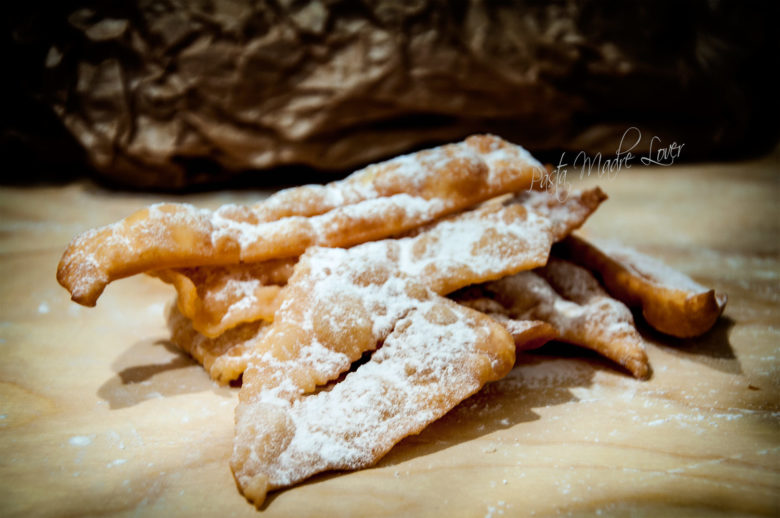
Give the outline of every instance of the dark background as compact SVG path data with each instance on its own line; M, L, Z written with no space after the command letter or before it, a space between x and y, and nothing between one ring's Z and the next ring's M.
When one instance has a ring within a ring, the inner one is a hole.
M4 4L2 42L3 90L0 100L0 145L5 183L62 182L85 176L115 187L163 190L285 184L333 179L369 162L477 132L493 132L529 148L542 159L555 163L562 151L614 154L617 140L627 127L638 126L646 140L653 136L685 144L682 161L733 160L767 153L778 143L778 2L697 1L621 2L570 1L477 2L247 2L240 11L228 11L220 0L191 2L133 0L124 2L13 2ZM167 132L169 145L150 150L139 144L149 125ZM380 47L387 57L369 57Z

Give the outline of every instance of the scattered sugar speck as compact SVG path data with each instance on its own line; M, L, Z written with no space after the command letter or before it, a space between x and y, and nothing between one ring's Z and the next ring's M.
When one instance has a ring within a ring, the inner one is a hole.
M109 468L121 465L127 462L126 459L118 458L111 462L106 465L107 468Z
M506 505L504 501L500 501L494 506L489 504L487 508L487 513L485 514L485 518L493 518L496 516L504 515L504 507L511 507Z
M50 312L50 308L46 302L41 302L38 307L38 312L41 314L47 314Z
M92 438L88 436L74 436L69 439L69 443L74 446L82 447L90 445L92 441Z

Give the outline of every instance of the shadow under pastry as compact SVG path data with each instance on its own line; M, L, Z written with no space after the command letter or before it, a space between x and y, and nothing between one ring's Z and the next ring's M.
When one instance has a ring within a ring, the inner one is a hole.
M648 342L661 348L667 353L690 360L724 373L733 374L744 374L740 362L733 350L729 336L735 324L734 320L722 314L711 329L701 336L683 339L672 337L661 333L650 327L641 316L635 315L636 325L640 333Z
M111 409L126 408L152 399L211 390L226 397L230 395L232 389L216 386L199 364L167 340L155 339L138 341L122 353L111 366L117 374L102 384L98 391L98 396L109 403Z

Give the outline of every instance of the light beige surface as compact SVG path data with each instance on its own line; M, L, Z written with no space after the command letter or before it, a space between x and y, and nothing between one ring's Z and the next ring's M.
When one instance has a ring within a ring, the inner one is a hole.
M375 468L353 473L325 475L270 496L262 516L396 516L651 515L750 514L771 516L780 513L780 204L780 169L777 155L755 162L663 168L634 167L619 171L614 178L593 178L611 197L585 227L590 235L619 238L730 294L725 315L707 337L682 343L644 331L655 375L647 382L636 381L596 356L559 347L549 354L525 355L507 378L488 387L422 433L401 443ZM0 516L250 516L257 513L237 492L228 465L237 389L218 387L189 359L169 346L162 313L172 291L159 281L142 276L119 281L108 288L95 309L73 305L54 279L57 260L73 233L120 218L163 197L106 192L84 183L58 188L2 188L0 197ZM252 201L258 193L215 193L166 198L214 208L225 201Z

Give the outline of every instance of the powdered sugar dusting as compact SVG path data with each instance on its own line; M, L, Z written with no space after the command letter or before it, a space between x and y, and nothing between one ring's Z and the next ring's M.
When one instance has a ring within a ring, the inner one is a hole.
M432 148L424 151L402 155L378 164L373 164L355 172L347 178L324 185L308 185L284 190L275 194L254 207L260 221L271 221L284 217L295 215L307 217L321 214L331 210L375 198L388 196L400 193L394 186L403 185L407 193L417 192L423 199L431 199L431 194L425 189L446 173L456 160L466 160L477 168L482 162L481 157L471 148L463 143L456 143Z
M428 276L428 270L436 271L436 278L430 286L439 293L453 291L474 277L485 281L510 272L507 262L514 261L516 270L543 264L550 244L551 218L539 216L535 211L507 215L497 204L468 214L443 220L422 229L427 236L398 241L396 260L401 271L410 276ZM255 318L252 308L257 312L268 305L259 305L256 292L265 281L258 282L257 272L251 271L251 264L243 267L217 269L213 279L208 282L198 276L191 276L207 305L217 307L205 301L211 291L215 293L214 299L226 308L217 317L222 319L216 328ZM362 260L357 255L385 254L384 245L369 245L355 252L354 261ZM547 196L543 193L530 193L512 201L514 205L538 204L537 198ZM545 216L563 216L561 212ZM217 335L209 329L205 334ZM262 314L258 318L268 318Z
M443 221L435 226L427 233L399 244L400 252L399 267L406 275L430 277L430 281L426 283L440 293L448 293L473 282L479 282L503 275L515 264L517 270L533 267L544 263L548 249L552 244L549 220L530 211L510 221L505 221L503 211L491 214L477 211L469 217L461 217Z
M706 287L702 286L686 275L670 267L658 260L613 240L593 240L594 245L635 274L669 288L699 293L710 291Z
M233 320L238 314L248 310L258 302L254 292L262 285L257 278L229 278L225 284L224 289L219 291L217 297L231 302L221 321L223 322Z
M72 292L74 300L89 305L93 304L107 283L115 279L150 270L208 264L231 264L297 256L310 246L350 246L368 240L381 238L411 229L445 214L464 208L497 195L527 187L532 179L528 172L537 165L523 150L516 149L509 164L501 162L501 171L493 174L476 148L464 142L404 156L358 171L345 180L324 186L307 186L283 191L252 207L227 205L214 212L184 204L156 204L112 225L79 235L64 254L58 270L58 280ZM482 136L480 142L500 143L504 154L515 147L495 137Z
M493 181L498 181L498 174L508 167L516 167L521 163L525 167L534 169L538 171L538 175L544 174L545 169L542 164L535 159L526 149L518 145L512 145L506 146L501 142L494 142L490 151L483 156L494 179ZM541 181L541 175L535 180Z
M266 412L283 412L286 417L284 431L293 433L291 439L278 456L268 459L255 455L254 459L273 487L288 485L325 469L355 469L372 464L402 438L418 431L474 392L486 381L479 378L476 367L468 367L474 362L478 343L487 338L486 322L479 322L463 308L437 297L418 302L415 310L401 320L371 360L329 391L291 401L263 396L261 405L274 406L275 411L266 407ZM503 375L511 366L511 361L490 359L495 376ZM434 321L426 316L441 310L442 305L454 317L445 323ZM284 440L274 434L275 428L262 428L268 435L259 437L260 441L275 441ZM252 475L239 472L239 478ZM240 418L251 417L239 412ZM239 419L238 428L244 423Z
M486 309L515 321L539 320L552 324L562 340L592 349L626 367L639 377L647 376L649 368L643 342L635 328L630 310L622 303L608 296L588 271L566 261L551 259L545 267L532 272L524 272L484 285L481 289L487 299L474 297L481 291L471 290L456 299L472 307ZM502 324L508 324L501 318Z
M183 350L187 352L203 365L213 379L224 383L237 379L246 368L251 352L267 331L268 325L262 322L255 322L244 324L229 330L216 338L208 338L195 331L190 319L181 314L176 304L170 304L168 311L168 327L171 332L171 340Z
M321 346L338 349L344 346L337 343L323 344L318 336L341 336L345 333L363 336L365 341L349 360L354 361L364 350L369 350L386 337L393 325L415 304L413 295L409 294L409 278L441 295L471 284L496 279L523 269L529 269L546 263L551 245L551 221L522 208L521 197L505 207L490 206L438 222L414 237L365 243L349 249L311 248L304 255L286 290L285 298L275 317L277 321L290 320L307 333L307 346ZM341 371L330 370L339 362L330 362L320 365L306 366L313 378L326 381L336 378ZM262 369L270 374L271 368Z
M224 246L224 243L238 243L241 260L254 261L269 259L276 255L267 253L272 243L280 243L286 240L305 242L307 246L326 246L334 244L335 236L342 236L345 229L345 223L349 227L359 227L373 224L377 226L391 217L398 225L394 229L402 231L419 225L432 219L441 212L444 206L442 201L437 199L429 200L406 194L398 194L384 198L375 198L336 208L324 214L310 217L293 216L269 222L258 223L243 221L237 221L229 217L224 217L219 210L213 216L213 242L215 246ZM342 238L344 242L335 244L343 246L353 244L355 239L348 235ZM305 250L299 247L283 255L297 255Z
M323 469L360 467L374 461L399 439L420 429L480 386L479 376L461 365L475 354L474 322L465 326L467 309L434 295L477 282L495 279L514 271L545 264L551 246L554 222L522 205L530 197L519 197L504 204L494 203L431 225L413 237L365 243L349 249L310 248L301 259L285 291L285 298L269 331L244 374L233 460L234 471L245 492L265 480L274 487L290 484ZM363 353L383 344L370 361L329 391L308 397L300 397L343 372ZM490 359L491 368L502 371L507 357ZM510 355L515 350L510 335L503 333ZM571 203L579 207L579 199L573 196ZM434 412L426 413L433 403Z
M539 201L552 195L545 193L526 193L503 203L490 203L479 209L442 220L423 228L412 237L367 243L348 249L310 248L298 270L298 275L306 280L290 281L277 316L292 319L305 333L306 339L312 346L341 347L337 344L324 346L315 331L315 322L336 336L348 333L350 325L365 329L365 343L350 355L319 362L305 362L306 379L332 380L363 351L372 348L383 339L395 323L408 309L407 279L412 278L439 294L446 294L472 283L488 281L545 263L551 243L550 229L561 224L550 217L565 217L568 225L579 224L587 214L582 212L581 194L570 196L565 203L570 206L570 211L548 211L541 215L536 213L536 206L547 207ZM263 355L272 344L242 333L230 333L214 342L198 335L192 354L197 358L209 350L207 357L215 356L217 351L227 351L224 344L231 342L233 348L224 361L217 357L209 372L223 381L237 377L243 371L248 355ZM240 312L244 306L252 304L251 281L257 274L248 274L246 267L222 271L219 278L236 284L235 290L224 290L217 281L218 293L230 294L229 315ZM219 370L229 360L231 378ZM247 297L233 299L245 288ZM186 344L187 334L175 342ZM534 209L527 210L526 204L534 205Z
M470 148L456 145L452 145L436 147L419 153L412 153L398 156L386 162L389 169L393 170L393 175L397 180L413 187L413 189L419 191L430 181L430 174L433 170L440 174L449 164L455 154L455 158L466 155L470 158L479 161L479 157L474 157Z
M243 275L237 277L228 277L225 282L222 289L214 295L215 299L220 300L236 300L241 299L243 304L250 304L256 300L254 293L257 288L261 285L260 281L256 278L250 278Z

